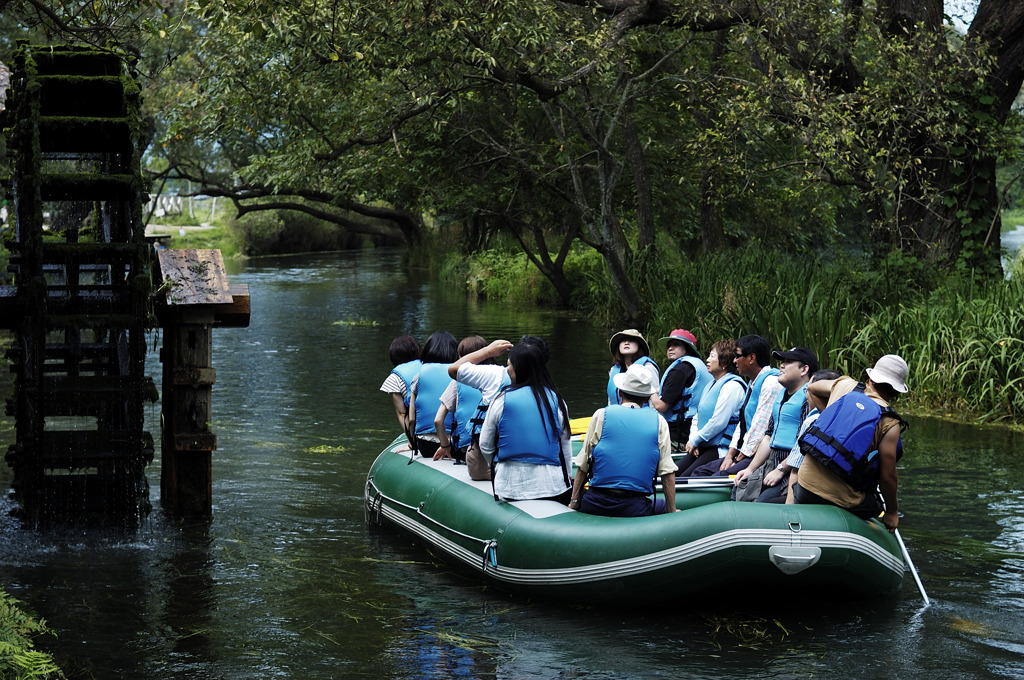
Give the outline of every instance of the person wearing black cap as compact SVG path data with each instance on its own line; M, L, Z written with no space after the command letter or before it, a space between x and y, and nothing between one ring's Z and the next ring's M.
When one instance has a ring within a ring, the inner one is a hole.
M772 356L781 361L778 382L783 388L773 404L771 425L759 444L750 465L736 474L735 482L737 500L756 500L761 494L763 476L767 469L772 469L785 461L796 442L799 428L805 416L807 384L812 374L818 370L818 361L814 352L805 347L794 347L789 350L772 352Z

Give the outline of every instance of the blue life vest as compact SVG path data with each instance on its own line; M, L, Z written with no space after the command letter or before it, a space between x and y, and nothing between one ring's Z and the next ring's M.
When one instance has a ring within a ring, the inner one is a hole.
M603 425L600 439L591 454L591 487L623 489L649 494L654 492L653 483L661 456L658 439L660 414L655 410L613 405L605 408Z
M613 378L621 372L619 363L614 363L609 370L609 377L607 387L608 404L622 404L615 386ZM642 366L653 365L656 371L660 374L660 369L657 364L650 357L645 355L636 360L634 363ZM645 407L650 403L645 402L641 405Z
M455 448L462 448L470 444L473 424L472 420L479 410L482 395L480 390L457 382L457 402L454 417L452 422L451 437Z
M475 414L469 419L469 426L471 437L475 438L479 436L484 421L486 417L486 413L490 405L490 402L484 402L481 394L481 399L478 404ZM507 372L503 370L499 390L503 390L511 385L511 379Z
M412 384L418 375L423 363L418 359L396 365L392 371L404 382L406 388L404 398L404 404L407 409L409 407L412 390Z
M687 355L676 360L668 367L662 377L661 384L662 390L666 379L673 369L683 362L690 364L695 369L695 376L690 386L682 390L681 399L670 407L669 411L664 416L668 422L676 422L681 416L685 419L691 419L696 413L698 404L701 396L707 387L713 382L713 378L704 363L695 357Z
M740 423L741 436L746 434L748 428L754 417L756 410L765 381L770 376L778 376L780 370L776 368L772 368L767 371L762 370L752 383L748 385L746 397L741 408L741 425Z
M852 487L860 491L873 490L879 481L879 463L876 449L872 445L879 422L883 416L891 416L898 420L902 428L906 422L890 407L883 407L864 394L865 384L859 383L857 387L828 406L800 439L801 452L816 459ZM897 460L903 455L901 438L897 446Z
M537 464L562 466L560 433L548 419L547 409L539 410L532 388L526 386L509 388L504 391L504 406L497 428L498 440L494 461L512 461L512 460ZM554 392L548 389L547 396L552 412L557 420L559 412L557 397Z
M711 420L722 389L728 382L737 381L742 382L740 377L732 373L727 373L708 386L700 400L697 411L696 420L699 430ZM716 436L713 432L706 442L708 446L720 447L729 445L736 427L739 422L739 404L736 410L732 413L725 428Z
M436 430L434 419L441 404L440 398L444 391L452 380L447 372L449 364L435 363L424 363L420 371L417 386L415 403L416 435L435 434ZM446 417L444 427L450 431L452 415L449 411Z
M774 449L781 449L789 452L796 443L799 430L802 420L802 413L806 398L807 384L805 383L787 399L785 390L781 391L773 405L773 413L774 429L770 443L770 447Z

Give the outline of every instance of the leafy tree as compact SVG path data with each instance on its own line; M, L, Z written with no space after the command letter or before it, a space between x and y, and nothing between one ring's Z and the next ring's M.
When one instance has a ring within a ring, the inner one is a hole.
M1008 0L982 0L966 35L945 25L941 0L787 0L766 4L712 0L528 0L519 3L405 0L377 3L297 0L287 3L193 0L167 4L123 0L109 5L105 31L134 40L143 65L158 76L146 99L154 108L155 132L169 172L202 184L201 193L231 197L240 212L287 208L324 218L358 232L416 243L430 224L461 223L480 235L499 228L513 235L566 301L572 295L562 269L568 249L587 246L601 253L628 319L642 321L646 315L642 279L650 273L659 233L689 253L718 249L753 237L801 248L870 226L870 241L882 252L896 249L923 262L995 275L999 268L999 199L995 164L1016 146L1020 115L1011 108L1024 79L1024 5ZM53 30L98 40L100 20L78 3L58 3L55 19L38 0L9 1ZM133 8L140 20L126 23L118 13Z

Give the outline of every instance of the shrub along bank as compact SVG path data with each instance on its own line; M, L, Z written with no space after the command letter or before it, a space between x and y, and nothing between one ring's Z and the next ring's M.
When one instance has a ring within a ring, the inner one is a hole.
M54 678L61 678L65 677L49 655L34 649L33 637L52 633L43 620L33 618L18 607L17 601L0 588L0 678L15 680Z
M974 284L969 277L939 279L939 274L913 259L896 256L872 265L866 258L795 256L763 251L755 247L688 260L667 257L642 279L653 305L647 335L655 338L678 326L692 329L705 349L718 339L756 333L768 337L773 347L808 346L818 353L820 364L863 379L863 370L883 354L898 353L909 362L911 392L900 400L901 410L931 412L985 422L1024 423L1024 269L1018 259L1008 281ZM480 296L523 304L557 304L553 288L520 251L488 250L472 255L449 251L439 258L441 280ZM574 289L572 308L612 332L618 329L617 305L599 257L592 251L571 254L564 269Z

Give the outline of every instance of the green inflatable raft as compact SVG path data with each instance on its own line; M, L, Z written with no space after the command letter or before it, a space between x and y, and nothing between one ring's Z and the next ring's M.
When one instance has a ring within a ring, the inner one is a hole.
M828 506L765 504L728 501L730 488L708 481L677 484L677 513L642 518L610 518L584 514L550 501L497 502L489 482L470 481L466 466L410 456L402 435L378 456L370 469L364 490L368 523L396 528L431 547L449 562L467 569L500 588L532 596L595 605L638 606L677 598L720 597L755 586L786 589L790 595L834 597L879 597L901 588L905 568L898 543L878 520L864 521L843 510Z

